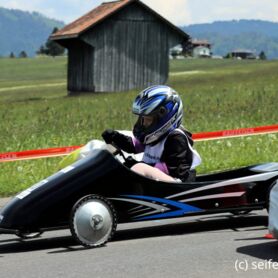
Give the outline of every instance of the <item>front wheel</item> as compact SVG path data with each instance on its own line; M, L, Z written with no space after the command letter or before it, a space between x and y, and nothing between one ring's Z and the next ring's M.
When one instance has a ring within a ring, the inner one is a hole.
M80 199L74 206L71 213L70 220L70 229L73 236L80 244L88 248L94 247L98 247L104 245L107 241L111 239L116 229L117 223L117 219L115 210L113 206L110 201L101 196L97 195L89 195Z

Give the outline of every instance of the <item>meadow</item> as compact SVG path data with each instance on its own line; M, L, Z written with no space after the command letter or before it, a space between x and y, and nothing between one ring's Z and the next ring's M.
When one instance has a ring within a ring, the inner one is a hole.
M66 82L67 62L66 57L54 58L41 57L31 59L0 59L0 153L62 146L81 145L92 139L101 139L101 133L105 128L124 129L131 129L134 118L131 113L131 104L139 90L133 90L128 92L85 94L72 97L67 96ZM193 133L200 132L278 124L278 61L255 61L186 59L186 60L171 60L168 84L178 91L184 103L184 125ZM203 162L197 169L198 173L205 173L271 161L278 161L277 134L262 135L201 142L196 142L195 146L203 158ZM0 196L10 196L55 172L60 158L46 158L34 160L0 163Z

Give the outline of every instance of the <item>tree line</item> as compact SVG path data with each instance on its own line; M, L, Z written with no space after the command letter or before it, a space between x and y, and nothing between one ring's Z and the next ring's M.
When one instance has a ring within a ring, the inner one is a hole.
M37 55L45 55L54 57L63 55L65 52L65 48L50 39L50 36L49 36L45 44L41 45L39 49L36 52ZM28 57L27 53L24 50L19 53L18 58L26 58ZM52 31L51 35L55 33L59 30L56 26ZM11 58L16 58L16 55L13 53L15 52L11 52L9 56Z

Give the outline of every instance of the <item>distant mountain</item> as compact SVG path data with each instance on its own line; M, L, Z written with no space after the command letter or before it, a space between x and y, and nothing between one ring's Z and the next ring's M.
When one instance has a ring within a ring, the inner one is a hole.
M263 50L269 59L278 58L278 23L259 20L235 20L231 21L219 21L208 24L197 24L180 27L193 38L206 39L212 43L212 52L216 55L225 55L235 49L242 49L255 50L258 55ZM17 56L21 51L25 51L28 56L33 56L40 46L44 44L51 33L54 27L60 28L66 25L61 21L50 19L39 13L35 12L26 12L19 10L0 8L0 56L9 56L12 51Z
M225 55L235 49L244 49L255 50L258 55L263 50L269 59L278 58L278 23L259 20L235 20L231 21L219 21L208 24L197 24L180 27L193 38L206 39L212 44L212 52L216 55Z
M48 18L39 13L35 12L26 12L19 10L0 8L0 56L9 56L12 51L17 56L21 51L25 51L28 56L33 56L42 44L44 44L54 28L55 27L60 28L64 26L63 22Z

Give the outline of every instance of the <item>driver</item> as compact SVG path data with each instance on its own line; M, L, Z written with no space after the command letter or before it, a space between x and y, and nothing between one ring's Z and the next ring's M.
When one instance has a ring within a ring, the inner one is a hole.
M103 140L108 144L114 144L127 153L137 153L144 152L142 162L139 162L132 166L131 170L150 178L157 180L170 182L175 181L194 181L196 174L195 167L201 163L201 159L197 151L193 149L193 145L192 134L184 128L181 124L183 116L183 106L180 98L176 91L167 86L158 85L149 87L139 93L133 103L132 111L138 118L133 129L133 137L130 137L109 128L102 133Z

